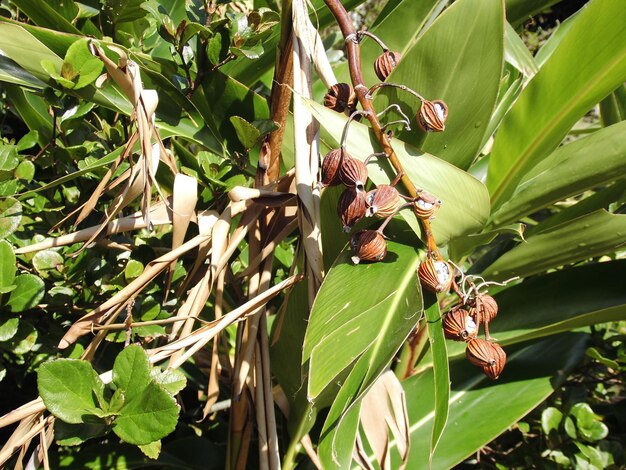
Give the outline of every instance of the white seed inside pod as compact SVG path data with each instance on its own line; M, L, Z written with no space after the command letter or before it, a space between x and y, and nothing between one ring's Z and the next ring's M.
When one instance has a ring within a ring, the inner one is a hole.
M448 281L450 276L450 272L447 263L440 261L435 261L435 268L437 275L438 280L440 284L445 285Z
M468 315L466 318L466 328L465 328L468 334L472 335L473 334L477 331L477 328L475 323L472 317Z
M422 209L428 210L432 208L435 205L427 202L422 199L418 199L417 201L417 205Z
M440 120L444 120L445 116L445 109L441 103L435 103L434 105L437 115Z

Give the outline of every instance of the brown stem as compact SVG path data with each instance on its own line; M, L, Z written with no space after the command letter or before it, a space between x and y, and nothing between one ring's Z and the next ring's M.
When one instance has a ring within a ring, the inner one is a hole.
M351 79L358 100L369 121L375 136L385 153L389 156L389 160L397 174L401 174L401 181L410 196L414 198L418 197L418 190L403 168L391 144L389 136L384 131L372 103L368 96L369 90L363 80L357 31L354 26L347 11L339 0L324 0L327 6L335 18L346 41L346 49ZM426 236L429 255L442 259L433 237L430 222L426 220L420 219Z

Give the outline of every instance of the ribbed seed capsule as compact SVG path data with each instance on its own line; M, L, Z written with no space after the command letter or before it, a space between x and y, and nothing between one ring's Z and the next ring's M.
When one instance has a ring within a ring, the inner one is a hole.
M394 214L402 202L396 188L390 185L382 184L367 193L366 199L367 207L366 216L369 217L376 215L378 217L385 218Z
M469 313L480 323L490 322L497 316L498 310L498 305L494 298L485 293L479 293L476 297L474 306L470 309Z
M445 337L457 341L467 341L477 335L477 326L467 310L459 308L455 308L445 315L442 321Z
M502 348L497 344L480 338L474 338L467 343L466 356L471 363L482 368L484 374L493 379L497 379L500 375L506 363L506 354Z
M386 79L397 65L401 58L401 54L397 52L391 51L386 51L379 56L376 60L374 64L374 69L377 76L381 81L385 81Z
M346 188L339 199L338 208L338 213L342 222L344 231L349 232L353 225L357 223L366 213L366 200L365 193L362 191L357 191L353 188Z
M417 115L417 123L422 130L428 132L440 132L445 130L445 122L448 115L448 108L444 101L440 100L431 101L425 100L422 103Z
M418 269L418 275L424 287L433 292L437 293L444 292L449 290L453 279L451 266L447 262L440 260L427 259L421 263Z
M358 191L363 191L368 177L368 173L367 168L362 161L354 158L348 158L345 154L341 163L339 172L341 181L346 187L354 188Z
M323 158L321 168L321 183L325 186L335 186L341 183L339 176L339 169L341 164L342 154L342 149L333 149ZM344 151L345 158L350 158L350 156Z
M422 190L417 198L414 203L414 208L417 216L423 219L428 219L432 218L434 214L441 205L441 201L434 196Z
M351 110L355 108L357 100L357 98L352 87L348 84L344 83L338 83L330 87L324 98L324 106L340 113L346 110Z
M375 230L363 230L356 233L352 236L350 241L353 253L352 260L354 264L358 264L361 261L369 261L374 262L382 260L386 256L387 250L386 242L382 234Z

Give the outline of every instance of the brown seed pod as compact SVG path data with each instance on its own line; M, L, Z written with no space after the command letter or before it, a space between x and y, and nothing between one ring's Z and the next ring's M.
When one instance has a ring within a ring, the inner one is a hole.
M354 264L358 264L361 261L369 261L374 262L382 260L386 256L387 250L386 242L382 234L376 230L363 230L356 233L352 236L350 241L353 253L352 260Z
M425 100L422 103L417 115L417 123L422 130L426 132L440 132L445 130L445 122L448 115L448 108L444 101L440 100L431 101Z
M476 336L478 329L474 321L467 310L460 308L455 308L445 315L442 322L445 337L457 341L468 341Z
M368 174L367 168L362 161L354 158L348 158L345 154L340 166L339 173L341 182L347 187L354 188L358 191L363 191L367 180Z
M422 191L414 202L414 208L417 216L423 219L430 219L441 205L441 201L431 194L424 191Z
M342 149L333 149L323 158L321 168L321 183L325 186L335 186L341 183L339 176L339 170L342 158ZM350 158L346 151L343 151L345 158Z
M357 223L366 213L366 197L364 191L357 191L353 188L346 188L339 199L338 208L338 213L342 222L344 231L349 232L353 225Z
M368 192L366 196L367 207L366 216L370 217L374 215L381 218L385 218L394 214L402 202L399 196L397 189L391 185L381 184L374 189Z
M401 54L397 52L391 51L386 51L379 56L376 60L374 64L374 69L377 76L381 81L385 81L386 79L397 65L401 58Z
M486 376L496 380L500 375L506 363L506 354L502 348L497 344L480 338L474 338L467 343L466 356L469 361L474 365L481 367Z
M324 98L324 106L333 110L341 113L347 110L352 110L356 107L357 98L352 87L348 84L344 83L338 83L330 87Z
M453 279L452 270L450 266L447 262L440 260L427 259L421 263L418 269L418 275L424 287L433 292L437 293L444 292L449 290Z
M497 316L498 310L498 305L494 298L485 293L480 293L476 296L475 305L470 308L469 313L480 323L490 322Z

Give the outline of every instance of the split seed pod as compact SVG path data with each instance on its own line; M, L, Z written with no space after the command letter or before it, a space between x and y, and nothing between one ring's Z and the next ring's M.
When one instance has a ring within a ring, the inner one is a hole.
M442 201L438 199L434 196L422 190L417 198L414 203L414 208L417 216L423 219L430 219L441 205Z
M417 123L422 130L428 132L440 132L445 130L445 122L448 115L448 108L444 101L440 100L431 101L425 100L422 103L417 115Z
M370 217L374 215L381 218L385 218L394 214L402 202L399 196L397 189L391 185L381 184L374 189L368 192L366 196L367 207L366 216Z
M341 182L347 187L354 188L358 191L363 191L368 177L368 173L367 168L362 161L354 158L348 158L347 153L341 162L339 173Z
M467 359L474 365L481 367L484 373L492 379L497 379L500 375L506 363L506 354L502 348L497 344L480 338L476 338L470 340L467 344L466 355Z
M455 308L445 315L442 322L445 337L457 341L467 341L473 338L475 338L478 330L477 326L467 310L459 308Z
M437 293L444 292L449 290L453 279L452 270L450 266L447 262L440 260L427 259L421 263L418 269L418 275L424 287L433 292Z
M335 186L341 183L339 176L339 170L342 158L342 149L333 149L323 158L321 168L321 183L325 186ZM350 158L350 156L344 151L345 158Z
M356 106L357 98L352 87L348 84L344 83L338 83L330 87L324 98L324 106L337 112L343 113L346 110L353 110Z
M476 297L474 307L470 308L470 314L480 323L491 322L496 316L498 312L498 305L494 298L485 293L479 293Z
M338 208L338 213L342 222L344 231L349 232L353 225L357 223L366 213L366 197L364 191L357 191L353 188L346 188L339 199Z
M374 262L382 260L386 255L388 249L383 234L376 230L363 230L356 233L352 236L350 241L353 253L352 260L354 264L358 264L361 261L369 261Z
M401 58L401 54L397 52L391 51L386 51L379 56L376 60L374 64L374 69L377 76L381 81L385 81L386 79L397 65Z

